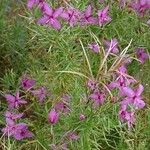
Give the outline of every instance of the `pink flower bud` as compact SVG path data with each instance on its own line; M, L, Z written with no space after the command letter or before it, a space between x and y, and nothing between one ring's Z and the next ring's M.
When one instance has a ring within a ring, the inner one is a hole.
M86 118L84 114L80 114L80 119L81 121L86 119Z
M56 109L53 109L49 112L48 117L48 121L52 124L56 124L57 123L59 118L59 114L54 110Z

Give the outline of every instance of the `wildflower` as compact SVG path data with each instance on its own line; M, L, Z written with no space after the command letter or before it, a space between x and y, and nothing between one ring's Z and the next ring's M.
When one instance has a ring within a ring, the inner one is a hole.
M135 122L135 116L134 112L130 111L132 112L129 112L125 110L121 109L119 112L119 117L122 123L123 122L127 122L129 130L131 128Z
M81 121L86 119L86 118L84 114L80 114L80 119Z
M2 129L2 132L5 134L3 135L12 136L17 140L21 140L25 138L29 138L33 136L33 133L28 130L28 128L27 124L23 123L17 123L19 124L12 123L14 124L6 124L6 127Z
M74 8L68 8L66 11L65 9L61 15L61 17L69 23L71 27L75 26L80 19L81 17L81 12L78 10Z
M64 113L68 113L70 111L68 106L67 105L64 101L60 101L56 103L55 106L56 111L62 111Z
M42 87L36 90L33 90L31 91L33 95L37 97L38 98L40 103L43 103L45 98L46 98L46 88L44 87Z
M112 20L110 16L108 16L109 6L108 6L103 9L98 11L98 20L99 26L101 26L111 21Z
M43 7L42 6L44 5L45 1L46 0L28 0L27 5L28 8L31 9L35 6Z
M148 0L138 0L131 3L131 8L134 9L139 16L144 16L146 13L150 8L150 1Z
M115 54L119 53L118 44L118 40L115 38L111 40L112 41L106 40L104 42L104 43L106 47L106 51L107 51L111 48L111 52ZM112 47L110 47L110 46L111 46Z
M100 92L100 91L96 89L90 96L90 100L91 98L94 102L94 106L93 104L94 108L96 108L98 106L103 104L104 102L104 94Z
M125 8L127 1L128 0L119 0L119 5L121 8Z
M94 51L92 52L99 53L100 49L99 45L96 43L92 43L87 46L92 50Z
M79 135L77 135L77 133L73 131L71 133L71 130L68 134L67 132L67 138L68 136L69 140L78 140L79 139Z
M59 21L58 20L59 15L60 16L63 11L62 7L58 8L54 10L50 7L47 7L45 11L45 13L38 21L39 24L44 25L48 25L54 28L55 29L60 30L61 29L61 25Z
M68 148L66 147L68 147L66 143L61 144L55 145L57 144L51 144L50 146L52 150L68 150Z
M53 109L49 112L48 117L48 121L53 125L57 123L59 118L59 114L57 113L55 109Z
M28 90L32 88L36 83L36 81L32 79L27 78L29 77L24 76L21 81L21 87L26 90Z
M93 80L89 79L87 83L87 86L92 90L94 90L98 88L98 83L97 83Z
M28 128L27 124L23 123L20 123L15 125L16 127L15 128L15 132L13 133L13 137L17 140L21 140L25 138L29 138L33 137L33 133L28 130Z
M143 48L139 48L136 50L136 54L141 63L143 64L145 61L146 60L150 57L149 56L145 51Z
M122 103L122 105L127 104L133 104L133 105L136 109L140 109L144 108L145 104L145 102L144 102L142 97L141 96L142 93L144 89L143 85L140 84L138 88L134 90L130 89L132 88L127 87L123 87L122 90L127 97L125 99Z
M17 114L12 112L6 111L5 115L6 119L6 123L9 124L13 124L15 120L20 119L23 115L23 113Z
M89 5L84 12L83 14L82 12L80 23L81 21L81 25L95 24L97 23L97 19L93 17L92 12L92 7L93 6Z
M22 99L21 99L19 95L19 91L17 91L15 96L14 96L10 94L6 94L5 97L8 103L8 107L11 109L20 107L19 106L19 105L28 103L24 100Z

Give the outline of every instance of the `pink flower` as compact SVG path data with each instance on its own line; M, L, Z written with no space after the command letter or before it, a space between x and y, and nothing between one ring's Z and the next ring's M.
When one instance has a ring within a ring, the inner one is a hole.
M134 112L129 112L125 110L121 109L119 112L119 117L122 122L127 122L129 130L131 127L132 127L135 122L135 116Z
M69 106L70 96L67 94L63 94L60 101L58 101L55 105L55 109L57 112L60 111L67 114L68 113L70 112Z
M5 97L8 103L9 110L10 109L18 108L19 106L20 105L28 103L24 100L22 99L21 99L19 95L19 91L18 90L15 96L14 96L10 94L6 94Z
M136 50L136 54L141 63L143 64L145 61L146 60L149 58L149 55L147 54L143 48L139 48L137 49Z
M32 79L30 79L26 76L24 76L21 81L21 87L26 90L30 90L36 83L36 81Z
M46 98L46 88L44 87L42 87L36 90L33 90L31 91L33 95L37 97L38 98L40 103L43 103L45 98Z
M38 6L38 4L41 8L42 6L45 2L45 0L28 0L27 5L28 8L31 9L35 6Z
M98 11L98 20L99 26L100 26L104 25L112 20L110 16L108 16L109 6L108 6L103 9Z
M147 13L150 8L150 1L148 0L135 0L137 1L133 1L131 4L131 8L134 9L139 16L144 16L146 13L146 11Z
M5 134L3 135L12 136L17 140L21 140L25 138L29 138L33 136L33 133L28 130L28 128L27 124L23 123L19 123L17 124L7 124L5 128L2 129L2 132Z
M95 24L97 24L97 19L93 17L92 12L92 7L90 4L83 13L82 12L80 23L81 21L81 25Z
M119 4L121 8L124 8L126 6L127 0L119 0Z
M118 44L118 40L115 38L111 40L112 41L106 40L104 42L104 43L106 47L106 51L108 51L111 45L111 52L115 54L119 53Z
M5 115L6 119L6 123L9 124L13 124L15 120L16 121L18 119L20 119L23 115L23 113L17 114L12 112L6 111Z
M61 15L61 17L69 23L71 27L75 26L77 24L81 17L81 12L78 10L74 8L67 8L69 9L65 10L64 11Z
M91 98L94 102L93 107L94 105L94 109L95 108L103 104L104 102L104 94L100 92L100 91L96 89L90 96L90 100Z
M79 135L77 135L77 133L73 131L71 133L71 130L68 134L67 132L67 138L68 136L69 140L78 140L79 139Z
M94 90L98 88L98 83L97 83L94 81L90 79L89 79L87 83L87 86L92 90Z
M140 84L138 88L133 90L131 88L127 87L123 87L122 90L127 97L125 98L123 102L121 102L122 105L131 104L136 108L134 109L141 109L145 107L145 102L144 102L142 97L141 96L142 93L144 89L143 85Z
M80 114L80 120L82 121L86 119L85 115L84 114Z
M59 15L60 16L63 11L63 8L61 7L57 9L53 10L51 7L47 7L45 11L45 14L38 20L38 24L51 26L52 27L55 29L60 30L61 29L61 25L59 21L58 20Z
M92 43L87 46L94 52L97 53L99 53L100 49L99 45L96 43Z
M17 140L21 140L25 138L29 138L33 137L33 133L28 130L28 128L27 124L23 123L20 123L15 125L16 127L14 134L13 132L13 137Z
M53 125L57 123L59 118L59 114L57 113L55 109L53 109L49 112L48 117L48 121Z

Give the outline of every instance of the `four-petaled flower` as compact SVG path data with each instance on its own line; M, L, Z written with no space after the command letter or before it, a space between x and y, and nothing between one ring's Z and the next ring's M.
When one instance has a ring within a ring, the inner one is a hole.
M104 94L102 93L97 89L88 97L94 101L93 106L95 108L103 104L104 102Z
M103 9L98 11L98 22L99 26L105 25L105 24L110 22L112 20L110 16L108 16L109 8L109 6L108 6Z
M36 81L27 77L28 76L24 76L21 81L21 87L26 90L30 90L36 83Z
M134 106L136 110L137 109L141 109L144 108L145 104L145 102L144 102L142 97L141 96L142 93L144 89L143 85L140 84L138 88L134 90L130 89L132 88L127 87L123 87L122 90L127 97L120 103L123 105L124 105L128 104L126 105L130 104Z
M90 4L83 13L82 12L80 23L81 21L81 25L95 24L97 24L97 18L93 17L92 12L92 7Z
M21 99L19 95L19 91L17 91L15 96L10 94L5 94L5 97L8 103L9 110L10 109L18 108L20 105L28 103L24 100L22 99Z
M88 48L90 48L93 52L98 53L99 53L100 49L99 45L98 44L94 42L95 43L88 44Z
M114 37L111 41L107 40L104 41L104 43L106 47L106 51L110 50L108 49L111 48L111 52L115 54L119 53L118 44L118 40L115 38ZM111 47L110 48L110 46L111 46Z
M43 16L38 20L38 24L51 26L52 27L55 29L60 30L61 29L61 25L58 19L58 16L59 18L62 12L63 12L63 8L61 7L54 10L50 7L47 7L45 11L45 15L44 13Z
M77 24L81 17L81 12L78 10L74 8L68 8L66 11L65 9L61 15L61 17L69 23L71 27L72 27Z
M31 9L35 6L40 6L38 7L42 8L45 2L45 0L28 0L27 5L28 8Z
M47 96L46 92L46 88L44 87L42 87L36 90L33 90L31 91L34 96L38 98L40 103L43 103L45 98L46 98L46 94Z
M137 49L136 50L136 54L141 63L143 64L145 61L146 60L149 58L149 55L147 54L143 48L139 48Z
M21 118L23 115L23 113L15 114L17 113L6 111L5 113L6 123L9 124L13 124L16 120Z
M23 123L17 123L19 124L12 123L14 124L6 124L6 127L2 129L2 132L5 134L3 135L12 136L17 140L21 140L25 138L28 138L33 137L33 133L28 130L28 128L27 124Z

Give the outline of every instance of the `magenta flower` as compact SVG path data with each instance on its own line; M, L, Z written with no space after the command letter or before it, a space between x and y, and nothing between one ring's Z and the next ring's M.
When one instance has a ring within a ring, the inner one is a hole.
M16 124L15 127L15 132L13 133L13 137L17 140L21 140L25 138L29 138L33 137L33 133L28 130L28 128L27 124L23 123L18 123L20 124Z
M40 103L43 103L45 99L47 94L46 93L46 88L44 87L42 87L36 90L33 90L31 91L34 96L38 98Z
M93 107L95 108L103 104L104 102L104 94L100 92L100 91L96 89L93 93L89 96L91 100L92 99L94 102Z
M6 119L6 123L9 124L14 124L14 122L18 119L20 119L23 115L23 113L17 114L12 112L6 111L5 115Z
M59 114L57 113L55 109L53 109L49 112L48 117L48 121L53 125L57 123L59 118Z
M19 91L17 91L15 96L14 96L10 94L6 94L5 97L8 103L9 110L10 109L18 108L19 106L20 105L28 103L24 100L22 99L21 99L19 95Z
M57 112L60 111L67 114L68 113L70 112L69 106L70 96L67 94L63 94L60 101L58 101L55 105L55 109Z
M36 83L36 81L32 79L27 78L29 77L24 76L21 81L21 87L26 90L30 90Z
M87 86L92 90L94 90L98 88L98 83L96 81L89 79L87 83Z
M111 52L115 54L119 53L118 44L118 40L115 38L111 40L112 41L106 40L104 42L104 43L106 47L106 51L108 51L111 45Z
M143 64L145 61L146 60L149 58L149 55L147 54L143 48L139 48L137 49L136 50L136 54L141 63Z
M68 134L67 132L67 138L68 136L69 140L78 140L80 138L78 134L76 132L72 131L71 130Z
M69 23L71 27L75 26L77 24L81 17L81 12L78 10L74 8L67 8L69 9L65 10L64 11L61 15L61 17Z
M98 11L98 20L99 26L100 26L104 25L112 20L110 16L108 16L109 6L108 6L103 9Z
M60 16L63 11L63 8L61 7L55 10L54 10L50 7L46 7L45 13L38 21L39 24L43 25L47 25L53 27L55 29L60 30L61 29L61 25L59 21L58 20L59 15Z
M127 0L119 0L119 4L121 8L124 8L126 6Z
M135 116L134 112L129 112L125 110L121 109L119 112L119 117L122 123L123 122L127 122L129 130L131 127L132 127L135 122Z
M148 12L150 8L150 1L148 0L135 0L137 1L133 1L131 4L131 8L134 9L139 16L143 16L147 13L145 12Z
M90 48L93 52L98 53L99 53L100 49L99 45L98 44L94 42L95 43L88 44L88 48Z
M44 5L45 1L46 0L28 0L27 2L27 6L30 10L31 9L35 6L43 7L42 6Z
M135 108L136 109L140 109L144 108L145 104L145 102L144 102L142 97L141 96L142 93L144 89L143 85L140 84L138 88L134 90L130 89L132 88L127 87L123 87L122 90L126 96L127 96L121 104L124 105L128 104L132 104Z
M82 12L80 23L81 21L81 25L95 24L97 24L97 20L94 16L93 18L92 11L92 7L90 4L83 13Z
M28 128L27 124L23 123L18 123L20 124L7 124L5 128L2 129L2 132L5 134L3 135L12 136L17 140L21 140L25 138L29 138L33 136L33 133L28 130Z
M84 114L80 114L80 117L79 117L81 121L85 120L86 118L86 117Z
M52 150L68 150L68 147L66 143L62 143L64 144L59 145L61 144L55 145L57 144L52 144L50 145L51 149Z

